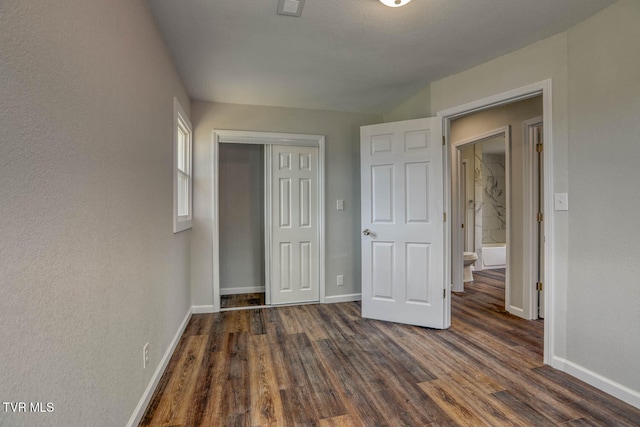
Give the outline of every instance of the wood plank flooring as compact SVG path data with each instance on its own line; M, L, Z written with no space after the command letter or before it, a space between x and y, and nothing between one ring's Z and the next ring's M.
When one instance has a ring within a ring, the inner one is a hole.
M503 271L475 272L476 282L466 285L466 292L452 296L452 328L442 331L362 319L359 303L348 303L246 310L193 316L159 384L140 425L149 426L409 426L640 426L640 411L592 387L542 363L543 322L516 318L504 312Z
M261 306L265 305L265 293L264 292L260 293L239 294L223 295L221 297L221 308L235 308L244 307Z

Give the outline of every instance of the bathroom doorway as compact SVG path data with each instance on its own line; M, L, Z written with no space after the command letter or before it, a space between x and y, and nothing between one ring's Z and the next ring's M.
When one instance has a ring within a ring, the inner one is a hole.
M508 251L510 234L510 182L509 178L510 152L510 127L506 126L453 143L457 150L455 160L459 167L458 217L460 222L462 238L460 245L463 249L463 275L455 275L453 292L463 292L465 284L473 280L473 272L493 270L500 270L504 280L503 301L509 301ZM454 122L451 129L457 128Z
M466 257L468 265L469 253L477 256L474 266L476 271L504 269L504 311L529 320L538 318L540 286L544 272L542 248L542 224L537 222L542 206L542 193L534 198L534 191L543 190L539 180L542 176L541 163L534 162L535 142L532 149L530 138L542 136L542 95L460 116L450 121L452 188L452 251L452 291L464 292L463 271ZM467 256L462 256L463 250Z

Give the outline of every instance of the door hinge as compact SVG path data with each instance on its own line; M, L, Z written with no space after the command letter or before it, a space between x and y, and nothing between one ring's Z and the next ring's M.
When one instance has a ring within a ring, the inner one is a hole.
M539 212L536 214L536 218L537 222L543 222L543 214L542 212Z
M543 283L541 282L537 282L536 285L536 290L538 291L542 291L543 289Z
M446 288L444 288L443 291L443 299L446 299Z
M461 224L461 225L462 230L463 229L465 228L464 223Z
M536 146L536 150L538 153L543 152L543 143L537 143Z
M445 211L443 214L443 221L446 222L447 220L447 216Z
M446 144L446 139L444 135L442 137L442 145L445 146Z

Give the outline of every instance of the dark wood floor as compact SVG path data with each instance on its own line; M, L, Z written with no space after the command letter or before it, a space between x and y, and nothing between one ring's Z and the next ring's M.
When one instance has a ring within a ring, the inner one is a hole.
M501 272L475 273L476 283L466 284L466 293L452 296L452 328L442 331L362 319L358 303L315 305L234 311L193 316L140 424L144 426L247 426L251 425L394 426L640 426L640 411L542 363L543 321L526 321L504 313L504 292Z
M235 308L248 307L261 306L265 305L265 293L264 292L260 293L239 294L225 295L221 295L221 308Z

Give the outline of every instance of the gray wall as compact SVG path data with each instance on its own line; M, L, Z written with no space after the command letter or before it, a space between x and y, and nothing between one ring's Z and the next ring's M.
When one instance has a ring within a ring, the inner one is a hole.
M41 2L3 0L0 4L0 184L0 290L0 386L2 401L53 402L53 414L10 414L0 409L0 426L122 426L127 423L170 342L190 308L189 269L190 232L172 233L172 136L173 96L177 96L188 112L189 101L144 1L80 0ZM142 348L147 341L150 345L150 368L142 369Z
M211 186L212 159L211 154L213 129L242 130L326 135L325 169L326 233L326 294L330 296L360 293L360 175L359 162L360 126L381 122L382 116L299 109L202 102L192 102L192 120L195 126L194 203L194 224L192 244L192 301L195 306L213 305L212 271ZM335 208L337 199L345 199L345 210L337 212ZM339 273L344 275L344 286L336 287L336 277Z
M433 83L384 117L397 119L396 110L409 117L424 103L430 103L430 114L469 102L550 78L553 83L553 193L569 192L569 211L552 212L555 240L552 248L554 289L553 296L553 364L602 386L609 384L621 391L626 386L640 405L640 371L637 367L637 356L640 352L640 335L636 332L640 319L640 288L634 266L640 232L636 222L640 201L637 186L631 184L640 180L636 159L640 156L637 137L640 133L640 56L636 45L640 35L640 3L636 0L621 0L566 32L562 33L468 70Z
M640 229L638 222L640 207L640 169L637 165L640 154L640 52L638 45L640 38L640 0L624 0L613 5L570 31L568 40L569 58L569 217L570 231L567 321L567 355L568 359L640 392L640 370L637 365L640 352L640 288L636 260L640 254Z
M220 289L264 286L264 154L263 146L244 144L219 144L219 180L220 202L219 206L220 244Z

